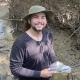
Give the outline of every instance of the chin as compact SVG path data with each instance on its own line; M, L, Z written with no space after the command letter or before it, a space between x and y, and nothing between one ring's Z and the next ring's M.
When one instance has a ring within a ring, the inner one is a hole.
M33 28L35 31L40 32L45 28Z
M38 32L41 32L42 30L43 29L39 30L35 30Z
M42 31L44 29L37 29L38 31Z
M40 32L42 32L43 29L35 29L35 31Z

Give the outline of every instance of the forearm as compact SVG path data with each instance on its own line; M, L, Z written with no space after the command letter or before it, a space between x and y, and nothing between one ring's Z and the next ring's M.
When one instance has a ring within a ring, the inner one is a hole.
M40 71L33 70L22 67L10 67L11 69L12 74L16 76L20 76L29 77L40 77Z

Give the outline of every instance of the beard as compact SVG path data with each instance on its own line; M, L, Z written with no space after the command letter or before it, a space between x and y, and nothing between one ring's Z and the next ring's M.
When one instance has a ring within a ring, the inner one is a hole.
M32 27L33 30L37 32L43 32L41 31L45 28L39 29L35 28L37 27Z

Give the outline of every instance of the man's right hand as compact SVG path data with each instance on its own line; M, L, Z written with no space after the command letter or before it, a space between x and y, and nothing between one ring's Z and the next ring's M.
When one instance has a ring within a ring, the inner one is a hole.
M54 72L52 71L47 70L49 69L45 69L41 70L40 78L41 77L46 78L51 77L52 77L52 76Z

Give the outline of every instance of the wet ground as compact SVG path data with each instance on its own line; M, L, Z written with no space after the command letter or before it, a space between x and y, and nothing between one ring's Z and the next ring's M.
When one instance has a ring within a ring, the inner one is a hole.
M11 77L12 76L10 72L9 65L9 58L12 44L12 41L2 40L0 38L0 80L8 80L12 80ZM9 78L10 78L11 79L9 79Z
M11 35L12 37L11 33L8 32L11 31L7 28L10 27L8 22L7 24L7 22L8 21L4 20L8 18L8 14L9 10L8 12L8 7L1 7L0 5L0 80L12 80L12 76L10 72L9 65L9 60L10 52L13 41ZM8 35L8 33L9 33L9 34Z

